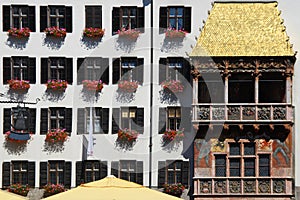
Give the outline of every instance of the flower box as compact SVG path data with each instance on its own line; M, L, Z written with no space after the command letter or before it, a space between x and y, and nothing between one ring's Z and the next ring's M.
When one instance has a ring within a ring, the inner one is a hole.
M128 142L135 142L139 134L137 131L133 130L131 130L126 128L124 129L120 129L118 132L118 139L119 141Z
M174 39L176 38L181 39L185 37L186 36L186 32L182 30L171 29L167 29L165 33L165 37L170 39Z
M162 136L164 141L168 141L170 142L174 140L179 141L183 140L184 136L184 134L183 130L171 130L170 129L166 130L163 134L163 136Z
M58 38L62 38L66 37L66 33L67 33L65 28L60 28L53 26L55 27L49 27L44 30L44 31L46 34L46 36L52 36Z
M28 90L30 87L29 81L23 80L12 80L14 79L10 80L7 81L9 85L9 87L11 90L20 91L24 91L24 92L28 91Z
M104 85L101 80L97 81L99 80L84 80L82 81L83 87L83 89L87 91L100 92L101 92L102 88L103 90L103 85Z
M98 28L94 28L90 27L91 28L85 28L83 32L83 36L86 37L98 39L96 38L102 38L104 36L105 30L105 29Z
M8 35L13 37L20 38L29 38L31 30L29 28L25 27L26 28L19 28L21 29L16 28L12 28L8 30Z
M62 143L66 141L68 137L68 133L64 130L66 129L51 129L50 131L49 129L46 135L45 141L51 143L62 142Z
M48 80L46 84L47 88L48 89L53 91L57 91L64 92L66 90L67 86L67 81L63 80Z
M130 81L122 80L118 82L118 87L119 91L128 93L132 93L136 92L136 91L138 87L138 82L136 81Z
M26 197L30 189L31 188L27 185L15 184L13 184L9 186L8 191L19 195L24 196Z
M177 183L175 184L164 184L163 187L163 192L174 196L179 197L181 196L185 188L181 183Z
M164 90L168 90L174 93L179 93L183 92L184 87L180 80L166 80L161 83L161 84Z
M29 139L27 140L19 140L13 139L10 137L9 136L11 133L11 131L7 131L6 133L5 131L5 140L9 142L20 144L27 144L27 143L30 139L31 138L31 134L29 134Z
M44 191L44 197L48 197L53 195L56 194L66 191L65 187L63 185L59 184L48 184L43 187Z
M139 31L135 29L127 29L127 30L124 28L120 29L122 30L118 30L119 39L120 38L122 38L134 41L137 40L138 36L139 38L140 31Z

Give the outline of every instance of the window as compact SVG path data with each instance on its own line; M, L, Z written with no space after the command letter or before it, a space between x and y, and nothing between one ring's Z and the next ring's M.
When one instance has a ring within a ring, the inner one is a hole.
M107 134L109 129L108 125L109 123L109 108L105 108L95 107L92 110L92 117L93 133L96 134L103 133ZM80 108L79 107L77 117L78 115L77 122L77 133L80 134L89 133L90 119L90 108Z
M122 129L127 128L133 130L135 130L141 134L143 134L144 128L144 110L143 108L129 107L123 107L121 108L113 108L113 113L112 128L113 134L116 134L120 128Z
M112 13L112 33L113 35L117 34L118 30L121 30L122 28L129 29L140 29L140 31L144 31L142 30L144 27L144 7L114 7Z
M3 31L7 31L11 28L24 28L28 27L32 32L35 32L35 6L19 5L3 5Z
M160 18L159 22L160 32L161 33L165 31L165 29L170 28L178 30L184 30L188 32L191 32L191 8L189 7L179 7L172 6L168 7L160 7Z
M10 162L4 162L3 165L3 172L2 185L3 187L7 187L11 185L12 184L20 184L25 185L27 184L32 187L35 187L35 162L21 161L14 161Z
M119 161L113 161L111 164L111 174L119 178L133 182L143 185L143 163L142 161L128 160L123 160Z
M125 57L121 58L118 58L114 59L113 64L113 84L117 84L119 80L138 81L140 85L141 84L143 83L143 65L144 61L143 58L129 57Z
M181 183L186 186L188 186L189 174L189 163L190 162L177 160L178 161L171 160L167 160L169 161L159 161L158 166L158 186L161 187L166 183L168 184Z
M50 161L46 162L41 162L40 165L40 187L42 187L47 184L63 184L64 186L69 188L71 185L71 162L59 161Z
M262 76L259 77L259 102L262 103L285 103L286 101L285 91L286 89L286 84L285 77L281 75L283 74L281 73L272 73L268 72L270 73L262 73Z
M41 121L40 128L41 134L46 134L48 130L53 129L58 129L58 128L62 129L66 129L66 131L70 134L71 134L72 128L72 109L70 108L64 108L54 107L56 108L50 107L49 109L47 108L42 108L41 111Z
M109 85L109 59L107 58L96 57L98 58L87 57L89 58L78 58L77 61L77 76L78 84L82 84L83 79L84 80L103 80L101 81Z
M25 108L27 112L24 113L24 117L26 126L31 134L35 134L36 116L36 109L34 108ZM14 111L16 111L17 108L4 108L3 115L3 133L4 133L11 130L11 125L14 125L15 121L14 115L13 117L12 115Z
M61 28L65 28L67 32L72 32L72 7L64 6L41 6L40 9L40 32L43 32L47 27L51 27L53 26Z
M69 83L67 84L72 84L73 78L73 59L71 58L57 57L53 57L49 58L41 58L41 82L42 84L47 83L47 81L52 79L55 80L65 80Z
M251 74L249 73L242 73L244 74L238 73L234 73L229 77L229 81L228 98L229 103L254 103L254 87L255 85L254 80Z
M85 6L85 15L86 23L85 27L87 28L91 27L96 28L102 28L102 6Z
M175 57L170 57L168 58L160 58L159 63L160 64L159 69L159 83L161 83L165 80L179 80L183 82L189 82L191 81L190 74L190 66L189 62L185 58Z
M203 73L201 77L198 80L198 102L201 103L224 103L225 98L224 97L225 93L224 91L225 83L224 85L224 80L219 73Z
M241 143L229 143L229 150L228 154L215 154L215 177L251 177L266 176L270 176L270 154L258 154L256 151L256 142L243 142ZM226 168L230 172L226 175ZM257 175L256 171L260 171ZM256 164L258 160L258 165Z
M36 81L36 60L35 58L25 57L4 57L3 60L3 84L7 84L7 81L11 79L25 80L29 80L29 82L34 84Z
M77 186L81 184L82 183L86 183L94 181L99 180L106 177L107 175L107 163L106 161L92 160L86 160L84 161L80 161L76 162L76 184Z

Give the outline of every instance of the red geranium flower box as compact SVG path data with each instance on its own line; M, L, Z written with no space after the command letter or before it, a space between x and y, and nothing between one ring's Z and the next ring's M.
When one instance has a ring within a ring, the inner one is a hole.
M83 32L83 36L91 38L102 38L104 36L105 30L106 29L96 28L91 27L89 28L85 28Z
M64 142L66 141L68 137L68 133L64 130L66 129L51 129L50 131L49 129L46 135L45 141L51 143L60 142Z
M132 142L136 141L137 138L139 134L137 131L133 130L131 130L126 128L124 129L120 129L118 132L118 140L120 140L126 142Z
M66 33L67 33L65 28L60 28L53 26L54 27L49 27L44 30L44 31L46 34L46 36L52 36L58 38L62 38L66 37Z
M29 28L25 27L26 28L12 28L8 30L8 35L13 37L20 38L29 38L31 30Z
M68 83L67 85L67 81L63 80L48 80L46 85L47 87L47 89L55 91L61 91L61 92L65 91L65 88L66 90Z
M27 91L30 87L29 81L25 80L17 80L11 79L13 80L9 80L7 81L9 85L9 88L13 90L20 91Z
M184 87L180 80L166 80L161 83L161 84L164 90L169 90L174 93L179 93L183 92Z
M101 92L102 88L103 90L103 85L104 85L100 79L100 81L96 80L84 80L82 81L83 87L83 89L87 91Z
M174 196L179 197L181 196L185 188L181 183L178 183L174 184L164 184L163 188L164 193L166 193Z
M165 37L168 38L172 39L173 38L184 38L186 36L186 32L182 30L171 29L167 29L165 33Z
M122 30L118 30L118 33L119 37L131 40L137 40L138 36L139 38L140 31L139 31L135 29L127 29L127 30L124 28L120 29Z
M27 185L15 184L13 184L9 186L8 191L19 195L24 196L26 197L29 191L30 187Z
M169 129L164 132L162 138L163 136L163 140L167 141L171 141L175 140L180 141L184 138L184 134L183 130L171 130Z
M138 82L136 81L130 81L122 80L118 82L118 87L121 92L133 93L137 91L136 90L138 87Z

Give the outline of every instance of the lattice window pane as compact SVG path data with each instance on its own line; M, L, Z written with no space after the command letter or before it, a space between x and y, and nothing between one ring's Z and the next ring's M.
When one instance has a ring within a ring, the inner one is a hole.
M259 155L259 176L270 176L270 155Z
M245 143L244 146L244 155L255 155L255 143Z
M230 143L230 155L240 155L240 144L238 143Z
M215 158L215 175L218 177L225 177L226 175L226 156L224 155L216 155Z
M255 176L255 159L253 158L248 158L246 159L245 157L244 162L244 175L247 176Z
M230 159L230 176L240 176L240 159L238 158L239 159L233 158L235 159Z

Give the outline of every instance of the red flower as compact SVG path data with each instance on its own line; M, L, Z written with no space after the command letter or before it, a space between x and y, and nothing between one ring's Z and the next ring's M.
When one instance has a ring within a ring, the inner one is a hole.
M132 40L137 40L138 36L139 38L139 34L140 32L138 30L134 29L127 29L127 30L124 28L120 29L122 30L118 30L118 33L119 37L120 37Z
M48 80L46 84L47 88L48 89L58 91L65 91L65 90L67 87L67 81L63 80Z
M64 142L66 141L68 137L68 133L64 130L66 129L51 129L50 131L49 129L46 135L45 141L51 143L60 142Z
M179 141L183 140L184 136L184 134L183 130L171 130L170 129L166 130L163 134L163 136L162 136L164 141L172 141L174 140Z
M8 191L19 195L26 196L27 196L28 193L30 188L28 185L14 184L13 184L9 186Z
M169 90L173 92L174 93L178 93L183 92L184 87L180 80L166 80L161 83L161 84L164 90L168 89Z
M28 38L30 35L31 30L29 28L25 27L26 28L19 28L21 29L13 28L9 29L8 31L8 35L11 36L18 38Z
M177 183L173 184L165 184L163 185L164 191L165 193L176 196L180 196L184 190L186 188L180 183Z
M83 36L93 38L100 38L104 36L105 30L105 29L98 28L94 28L90 27L91 28L85 28L83 32Z
M82 81L83 87L83 89L89 91L101 92L102 88L103 90L103 85L104 85L101 80L99 81L95 80L91 81L93 80L84 80Z
M7 81L9 85L9 88L13 90L26 91L27 91L30 87L29 81L23 80L12 80L14 79L10 80Z
M130 81L122 80L118 82L118 87L121 92L134 93L138 87L138 82L136 81Z
M44 30L44 32L45 32L47 36L53 36L58 38L62 38L66 36L66 29L64 28L60 28L53 26L54 27L49 27Z
M137 131L133 130L131 130L126 128L124 129L120 129L118 132L118 140L120 140L128 142L136 141L137 138L139 134Z
M186 32L182 30L171 29L167 29L165 33L165 37L168 38L184 38L187 32Z

